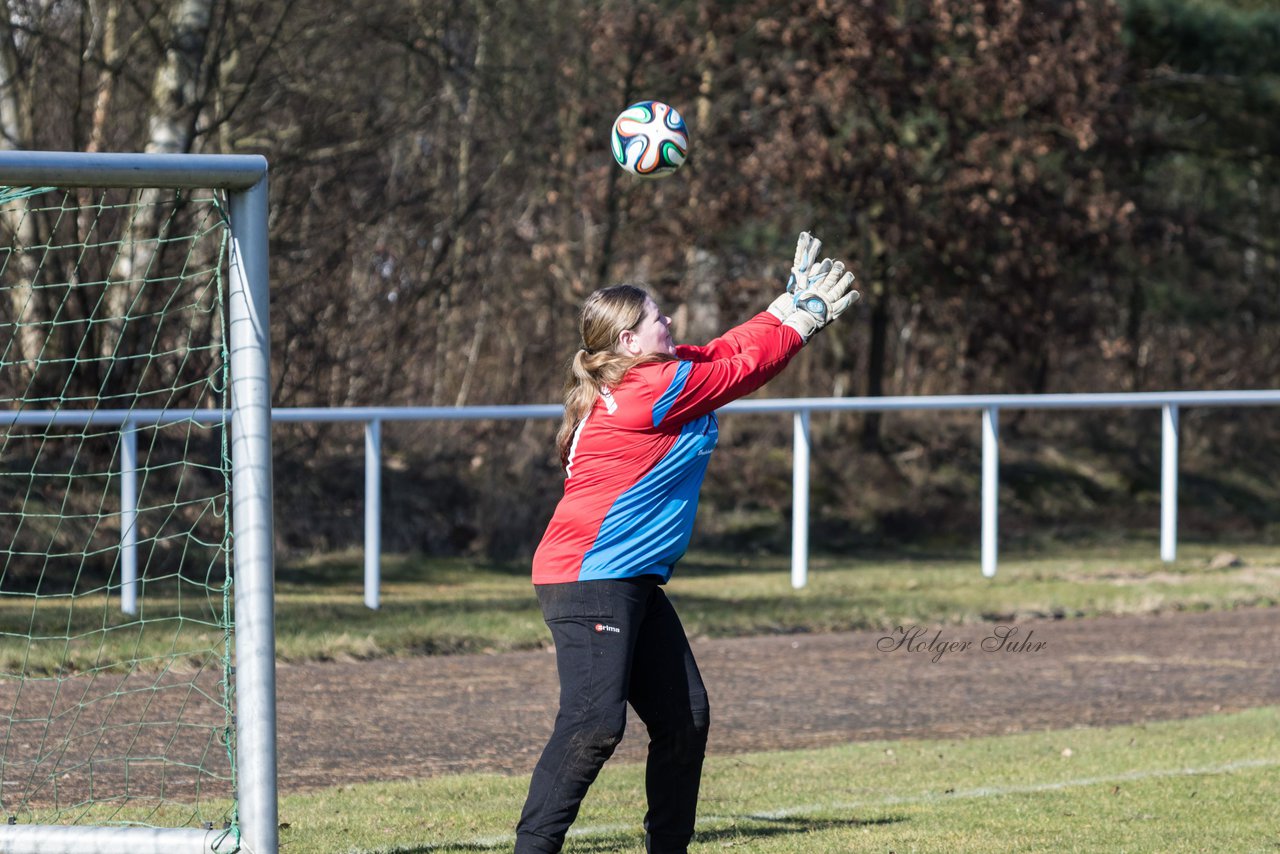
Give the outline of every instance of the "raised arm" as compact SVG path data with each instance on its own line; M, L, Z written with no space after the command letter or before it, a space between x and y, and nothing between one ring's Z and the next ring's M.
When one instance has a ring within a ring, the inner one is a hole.
M858 298L858 292L852 289L854 275L845 271L843 263L826 260L800 281L787 307L787 317L780 322L769 311L751 321L755 337L738 352L728 357L703 361L684 359L677 348L677 361L664 364L651 378L656 402L653 408L653 426L682 424L754 391L778 373L814 334L844 313Z
M700 361L683 359L663 364L661 370L653 372L651 381L656 402L653 408L653 426L677 426L704 415L759 388L783 369L793 356L803 347L804 339L795 329L782 325L771 319L772 323L768 333L758 337L739 352L725 358Z
M727 331L719 337L704 345L676 345L676 355L678 359L702 362L731 357L751 346L777 329L781 321L768 311L764 311L745 322Z
M675 354L681 359L700 362L726 358L738 354L767 336L795 311L795 296L823 278L831 268L831 261L816 262L822 245L821 240L807 232L801 232L798 238L792 266L785 291L764 311L705 345L678 345Z

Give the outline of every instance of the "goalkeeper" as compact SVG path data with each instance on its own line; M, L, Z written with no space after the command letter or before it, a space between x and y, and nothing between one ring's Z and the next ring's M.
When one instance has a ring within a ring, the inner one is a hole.
M780 372L814 334L840 316L859 296L841 262L816 262L821 242L802 232L787 288L765 311L704 346L674 345L669 320L643 289L623 283L590 295L580 312L581 349L575 354L558 443L565 476L564 492L533 559L533 584L555 643L561 702L552 734L533 772L526 803L517 827L516 854L559 852L586 792L622 738L628 702L648 729L646 849L651 854L685 852L692 836L709 723L707 695L684 630L662 588L689 544L701 483L718 435L716 409L759 388Z

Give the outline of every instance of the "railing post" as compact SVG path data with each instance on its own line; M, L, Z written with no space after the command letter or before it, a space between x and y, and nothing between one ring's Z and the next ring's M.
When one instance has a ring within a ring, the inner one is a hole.
M791 576L793 589L801 589L807 585L809 514L810 421L810 410L804 409L793 413L793 507L792 530L793 534Z
M997 567L998 503L999 481L998 408L993 406L983 410L982 429L982 498L981 521L981 562L982 574L989 578L995 576Z
M377 610L380 606L380 550L381 490L381 422L376 419L365 423L365 502L364 601L367 608Z
M1173 404L1167 404L1162 407L1162 465L1161 516L1161 556L1163 561L1172 562L1176 559L1177 541L1178 443L1178 407Z
M121 510L120 514L121 536L120 564L121 578L121 611L132 616L138 613L137 511L138 497L137 459L137 425L127 420L121 427Z

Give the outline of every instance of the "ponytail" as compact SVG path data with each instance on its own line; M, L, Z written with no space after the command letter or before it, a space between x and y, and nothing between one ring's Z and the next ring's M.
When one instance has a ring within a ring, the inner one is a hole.
M573 357L565 393L565 410L561 426L557 434L557 443L562 467L567 468L569 455L578 426L588 415L596 400L601 388L612 388L618 384L635 359L631 357L624 357L610 351L594 353L580 348Z
M620 332L633 328L642 320L645 303L650 297L644 290L633 285L622 284L596 291L585 302L580 315L580 330L584 345L573 357L566 386L564 416L557 434L557 443L562 467L567 469L570 454L578 427L590 412L601 390L617 387L629 369L641 363L671 359L666 354L652 354L636 357L619 353L616 348Z

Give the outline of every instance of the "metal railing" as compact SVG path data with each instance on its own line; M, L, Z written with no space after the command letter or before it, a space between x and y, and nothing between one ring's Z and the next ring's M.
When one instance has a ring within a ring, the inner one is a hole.
M1186 407L1243 407L1280 405L1280 390L1022 395L977 395L859 398L808 398L739 400L718 410L726 414L793 414L793 499L791 581L797 590L808 583L810 419L814 412L884 412L964 410L981 412L982 460L981 501L981 571L986 578L995 576L998 562L999 416L1002 410L1095 409L1161 409L1161 512L1160 557L1168 563L1176 559L1179 409ZM543 405L439 407L274 408L270 417L276 423L362 423L365 428L365 499L364 598L367 608L378 609L380 601L381 525L381 439L383 422L427 421L553 419L562 416L560 404ZM0 425L120 425L123 434L122 471L122 608L136 608L137 560L131 521L136 508L136 428L190 420L214 425L226 417L215 409L181 413L155 410L114 411L63 411L55 412L17 412L0 419Z

